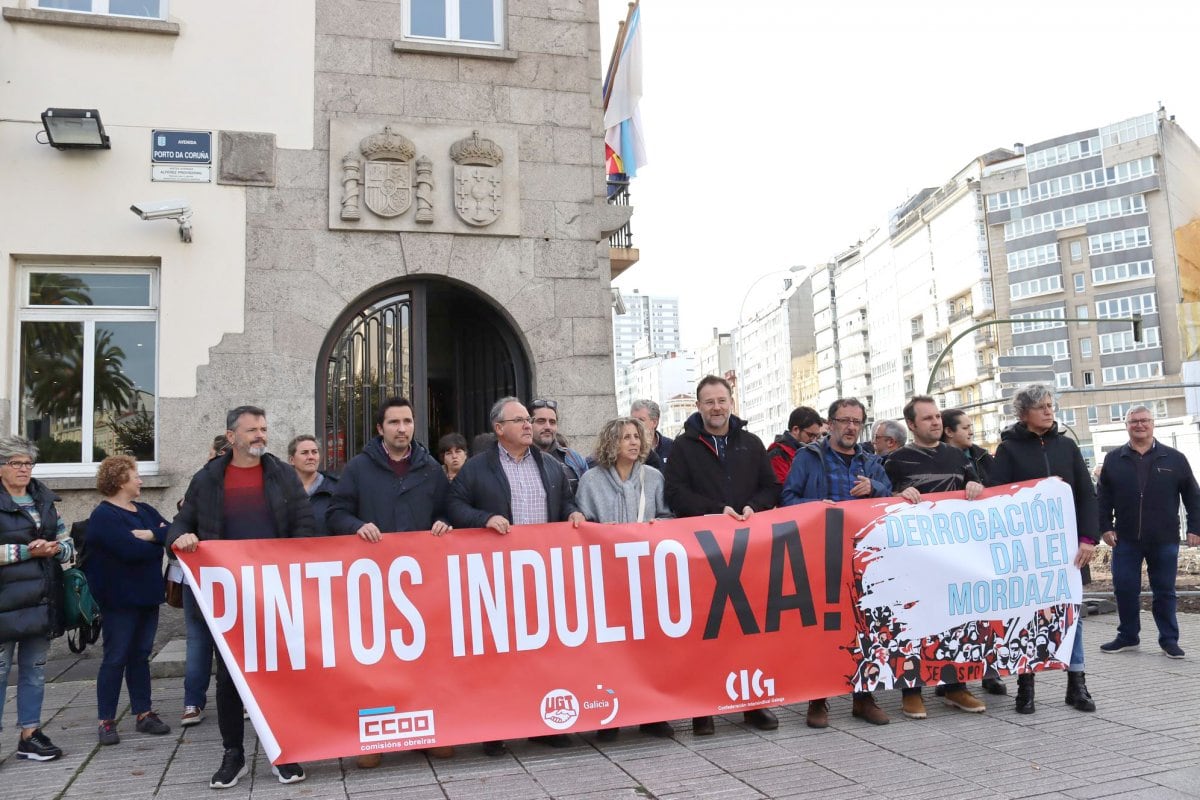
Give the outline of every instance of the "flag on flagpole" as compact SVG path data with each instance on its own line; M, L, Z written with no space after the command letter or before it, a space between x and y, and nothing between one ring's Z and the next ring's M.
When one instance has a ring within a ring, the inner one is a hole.
M609 79L604 88L605 106L604 118L607 174L622 173L631 178L637 175L637 170L647 164L640 113L638 107L642 93L642 40L640 26L640 2L633 5L622 31L609 73Z

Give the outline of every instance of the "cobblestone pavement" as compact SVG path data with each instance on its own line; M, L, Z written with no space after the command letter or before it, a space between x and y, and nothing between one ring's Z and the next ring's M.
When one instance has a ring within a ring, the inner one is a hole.
M688 721L677 721L674 740L652 739L626 728L616 742L599 744L591 733L573 737L574 747L558 751L528 742L513 742L511 756L483 757L478 745L461 746L454 758L438 761L418 752L386 756L380 769L358 770L352 759L307 763L308 780L287 786L278 784L250 731L246 739L253 770L237 787L216 794L207 785L222 756L214 713L199 727L178 728L183 691L179 677L155 679L154 703L174 730L161 738L134 733L128 714L118 722L122 743L102 749L96 743L94 680L80 679L78 666L56 672L62 678L47 685L43 728L67 753L60 761L41 764L15 760L13 688L9 689L0 744L0 799L53 800L59 798L260 798L371 798L467 800L545 798L601 800L628 798L924 798L995 798L1173 800L1200 797L1200 693L1196 689L1196 659L1200 657L1200 615L1181 615L1182 646L1195 652L1184 660L1167 659L1152 642L1153 623L1145 616L1151 635L1139 651L1108 655L1096 649L1115 634L1116 615L1106 614L1086 620L1088 682L1099 709L1090 715L1064 705L1065 676L1058 672L1038 679L1038 713L1026 717L1014 713L1012 699L988 697L989 711L978 716L947 709L927 691L930 719L915 722L900 716L898 691L878 695L893 724L876 728L851 717L848 697L831 700L831 728L821 731L804 727L804 705L780 708L780 729L765 733L742 727L740 716L718 717L716 736L693 738Z

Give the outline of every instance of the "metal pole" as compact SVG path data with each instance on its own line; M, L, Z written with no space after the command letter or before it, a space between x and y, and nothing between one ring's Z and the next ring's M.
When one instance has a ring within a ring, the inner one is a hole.
M1128 317L1084 318L1012 318L985 320L968 327L957 335L942 349L930 370L929 378L927 382L926 395L932 395L938 368L953 346L967 335L977 330L993 325L1006 324L1048 322L1079 322L1090 323L1127 321L1134 325L1135 331L1142 321L1140 313Z

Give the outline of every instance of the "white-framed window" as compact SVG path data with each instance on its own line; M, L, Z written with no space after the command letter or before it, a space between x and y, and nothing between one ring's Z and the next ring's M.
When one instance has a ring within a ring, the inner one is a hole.
M1139 279L1154 276L1153 259L1122 263L1091 269L1094 286Z
M1043 169L1058 164L1101 155L1102 151L1100 137L1095 136L1042 150L1026 153L1026 167L1028 171Z
M1057 420L1065 425L1073 427L1077 424L1076 408L1060 408L1056 415ZM1069 388L1069 383L1065 386L1059 386L1059 388Z
M1135 341L1131 330L1100 334L1099 339L1100 354L1107 354L1156 348L1161 346L1160 328L1156 326L1143 329L1143 341L1139 343Z
M992 212L1026 205L1054 198L1124 183L1155 174L1154 157L1149 156L1109 166L1083 171L1033 183L1027 188L1020 188L988 195L988 210Z
M1123 422L1128 411L1135 403L1133 402L1125 402L1127 403L1109 404L1109 417L1111 422ZM1152 410L1155 419L1162 419L1168 416L1168 405L1167 401L1161 399L1152 401L1138 401L1137 404L1149 406Z
M1070 247L1070 256L1072 263L1082 261L1082 242L1079 240L1070 241L1069 249Z
M1057 274L1028 281L1014 283L1010 284L1010 299L1015 300L1035 296L1059 292L1063 290L1062 281L1062 276Z
M1060 260L1058 245L1056 243L1034 247L1006 254L1008 272L1013 272L1028 268L1056 262Z
M1070 358L1069 344L1066 339L1014 346L1009 350L1009 355L1032 355L1043 356L1050 355L1056 361Z
M35 0L37 9L68 11L73 12L165 20L167 16L168 0Z
M1065 327L1066 323L1052 321L1065 319L1065 308L1061 306L1032 312L1012 313L1011 318L1018 320L1032 320L1028 322L1014 322L1011 326L1012 333L1016 334L1052 328ZM1033 320L1047 320L1045 321L1031 321Z
M1100 220L1122 217L1147 212L1143 195L1132 195L1127 197L1115 198L1054 210L1004 223L1004 240L1006 241L1039 233L1074 227Z
M1090 337L1086 337L1079 339L1079 350L1081 358L1088 358L1092 357L1092 341Z
M1087 420L1090 426L1098 424L1099 418L1097 406L1093 405L1089 405L1087 408Z
M93 474L97 463L108 455L127 453L152 470L157 467L158 294L156 270L148 268L84 267L69 265L22 266L19 272L12 402L13 432L34 441L39 450L37 475Z
M1162 377L1162 361L1155 361L1110 367L1103 367L1102 372L1102 378L1105 384L1118 384L1144 381Z
M1136 228L1088 236L1089 252L1092 256L1099 253L1119 251L1141 247L1146 247L1150 245L1149 227L1140 227Z
M504 44L503 39L505 4L504 0L403 0L402 38L413 41L441 42L484 47L501 48Z
M1128 317L1134 314L1150 314L1157 313L1156 297L1154 293L1145 293L1136 295L1105 300L1096 302L1097 318Z
M1074 316L1078 319L1087 319L1090 315L1089 305L1077 305L1075 308L1075 312ZM1090 323L1084 322L1079 322L1079 326L1086 326Z
M1055 373L1055 386L1059 389L1066 389L1072 387L1072 380L1070 372L1062 372L1058 373Z
M1074 287L1075 293L1083 293L1086 289L1086 279L1084 273L1077 273L1073 275Z
M1157 115L1152 112L1100 128L1100 135L1104 148L1146 137L1152 136L1157 133Z

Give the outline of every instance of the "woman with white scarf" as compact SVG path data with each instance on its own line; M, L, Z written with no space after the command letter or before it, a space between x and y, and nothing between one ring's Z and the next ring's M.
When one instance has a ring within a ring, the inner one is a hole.
M644 463L653 443L641 421L631 417L620 417L605 423L598 436L595 455L597 466L582 474L574 500L588 521L603 523L629 523L648 522L673 516L664 499L664 479L660 472ZM669 721L641 724L640 729L650 735L663 738L672 736L674 731ZM598 730L597 738L603 742L616 739L619 727Z
M651 447L651 441L642 423L633 417L620 417L606 423L598 436L595 455L597 466L583 474L577 490L576 503L589 521L604 523L626 523L645 522L674 516L664 501L664 480L660 471L644 464Z

